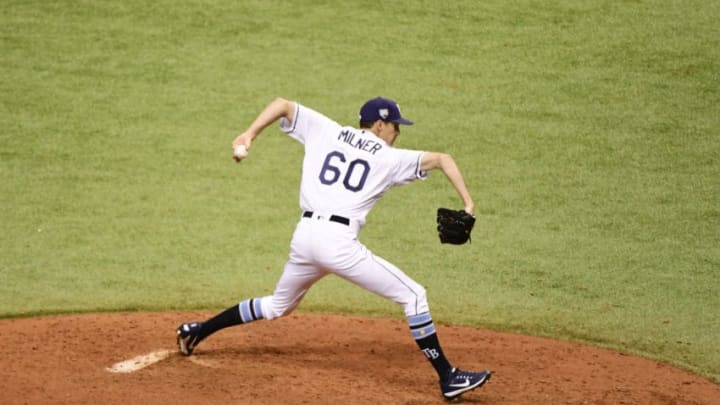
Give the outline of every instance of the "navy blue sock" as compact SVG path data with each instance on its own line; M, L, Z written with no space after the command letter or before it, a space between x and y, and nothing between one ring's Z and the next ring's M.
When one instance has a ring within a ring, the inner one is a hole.
M408 321L412 335L418 345L423 353L435 369L440 379L445 380L450 374L452 370L452 366L445 356L439 342L434 324L429 313L425 313L408 317Z
M244 301L221 312L207 321L203 322L199 335L199 341L220 330L229 327L251 322L259 319L263 319L259 298L252 298Z

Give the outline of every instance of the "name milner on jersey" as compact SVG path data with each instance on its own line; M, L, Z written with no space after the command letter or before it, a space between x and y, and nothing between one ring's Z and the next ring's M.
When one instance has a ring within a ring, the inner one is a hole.
M382 144L372 140L359 137L358 135L356 138L356 132L349 130L344 130L339 133L338 140L346 143L355 148L365 151L374 155L378 150L382 149Z

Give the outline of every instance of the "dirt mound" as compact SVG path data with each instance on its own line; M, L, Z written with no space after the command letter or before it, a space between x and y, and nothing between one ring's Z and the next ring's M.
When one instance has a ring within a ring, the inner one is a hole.
M191 358L175 353L174 330L181 321L206 319L210 313L132 313L32 318L0 321L0 382L2 404L118 404L139 403L144 405L180 403L233 404L442 404L435 373L412 341L406 323L401 320L298 314L270 322L265 321L223 330L202 343ZM611 351L545 339L466 328L437 325L440 339L451 362L465 369L490 369L494 371L493 379L483 387L464 396L460 402L482 404L720 404L720 386L690 373L652 361ZM140 370L141 362L153 356L156 362ZM110 372L113 366L124 371L139 368L132 372Z

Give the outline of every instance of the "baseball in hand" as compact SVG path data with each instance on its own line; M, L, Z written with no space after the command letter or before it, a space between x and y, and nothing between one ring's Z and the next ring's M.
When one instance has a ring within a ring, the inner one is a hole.
M241 145L236 146L234 149L234 156L237 160L241 160L247 157L249 152L247 151L246 146L241 144Z

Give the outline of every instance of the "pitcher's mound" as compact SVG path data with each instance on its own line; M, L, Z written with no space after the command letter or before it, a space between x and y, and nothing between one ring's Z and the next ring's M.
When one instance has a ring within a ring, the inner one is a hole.
M398 320L302 314L222 330L201 344L190 358L181 356L175 352L175 329L181 322L206 319L212 313L131 313L33 318L0 321L0 373L2 404L231 404L443 404L436 375L413 341L405 321ZM720 386L688 372L651 361L606 350L557 341L474 329L436 325L447 357L460 369L491 369L495 375L484 387L464 395L460 403L493 404L720 404Z

